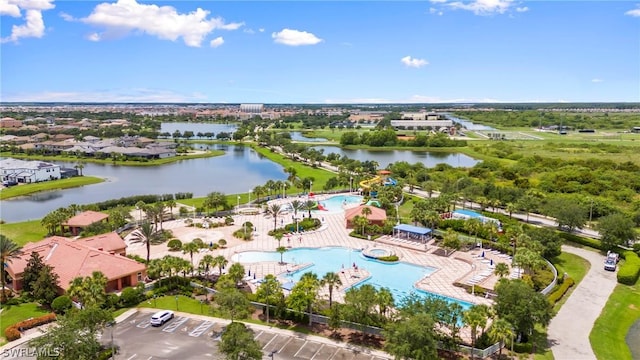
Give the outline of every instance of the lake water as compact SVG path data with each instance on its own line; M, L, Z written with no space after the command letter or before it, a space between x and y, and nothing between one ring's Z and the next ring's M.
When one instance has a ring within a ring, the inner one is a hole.
M421 162L427 167L434 167L440 163L445 163L455 167L471 167L480 162L464 154L456 153L398 150L370 150L358 149L354 150L350 149L345 149L335 146L314 146L314 148L324 150L324 156L334 152L341 156L345 155L349 158L361 161L376 161L381 168L385 168L391 163L401 161L405 161L411 164Z
M170 122L166 123L162 123L160 133L167 132L171 134L177 130L183 133L186 131L192 131L195 135L199 132L205 133L207 132L211 132L217 135L217 134L221 132L225 132L232 133L236 131L237 125L233 124L211 123L198 123L176 122ZM194 136L193 139L197 139L200 137Z
M180 192L192 192L196 198L214 191L219 191L227 194L247 192L257 185L262 185L268 180L283 180L287 177L281 166L261 156L249 147L217 144L206 147L226 151L225 155L216 157L186 160L164 165L151 167L138 167L88 163L84 164L83 174L107 178L107 181L99 184L70 189L37 193L27 197L3 200L0 209L0 218L8 222L13 222L41 218L48 213L60 207L66 207L72 204L87 204L134 195L175 193ZM76 163L54 162L67 167L73 167Z
M291 139L294 141L315 142L327 142L328 140L329 139L321 138L316 138L306 137L304 133L300 132L291 132Z

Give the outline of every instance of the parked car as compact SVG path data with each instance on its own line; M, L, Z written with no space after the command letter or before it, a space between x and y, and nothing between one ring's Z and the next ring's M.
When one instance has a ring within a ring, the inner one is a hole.
M608 258L605 261L604 268L605 270L610 271L615 271L617 266L615 260Z
M607 259L613 260L616 264L619 262L620 258L619 254L614 252L608 251L607 254Z
M167 310L163 310L156 313L152 315L150 322L152 326L160 326L170 320L174 318L174 313L171 311Z
M15 181L3 181L2 184L3 186L8 187L17 185L19 184Z

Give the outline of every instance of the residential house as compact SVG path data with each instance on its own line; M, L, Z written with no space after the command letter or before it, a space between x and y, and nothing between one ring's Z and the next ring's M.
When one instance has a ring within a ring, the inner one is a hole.
M111 254L115 254L119 255L126 256L126 244L124 240L115 232L109 232L109 233L83 238L75 240L75 243L79 243L99 250L107 252Z
M92 211L85 211L72 217L62 224L62 228L63 232L68 231L75 236L76 236L85 228L95 223L102 222L107 222L109 215L104 213Z
M0 128L19 128L23 126L22 121L14 119L15 118L6 117L1 119L0 120Z
M20 183L32 183L51 180L60 179L60 166L54 164L41 161L28 161L10 158L0 159L0 177L2 181L14 181Z

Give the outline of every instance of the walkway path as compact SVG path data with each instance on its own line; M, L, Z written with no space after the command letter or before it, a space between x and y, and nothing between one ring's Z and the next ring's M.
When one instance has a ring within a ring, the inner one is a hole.
M589 271L551 322L548 328L548 339L555 359L562 360L569 359L573 360L596 359L590 344L589 335L595 323L617 283L615 273L606 271L603 267L604 257L596 252L568 246L563 246L562 251L583 257L591 263L591 267Z

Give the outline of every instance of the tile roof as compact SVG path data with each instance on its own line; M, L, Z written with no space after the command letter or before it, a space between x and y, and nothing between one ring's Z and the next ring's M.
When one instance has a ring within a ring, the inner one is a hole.
M74 241L75 243L79 243L90 247L108 252L114 251L126 248L126 244L122 238L115 232L109 232L111 233L102 234L90 237L82 238Z
M53 267L55 272L59 277L59 284L62 289L67 290L73 278L90 276L95 271L100 271L111 281L138 272L142 272L146 269L145 265L123 256L110 254L60 236L53 236L35 243L29 243L23 247L21 256L12 260L8 265L9 270L14 274L22 274L33 251L38 252L43 259L44 263Z
M85 211L81 213L72 217L62 224L66 226L83 227L88 226L96 222L101 221L108 218L108 214L92 211Z
M351 220L357 216L362 216L362 209L366 207L371 210L371 214L367 216L369 221L378 221L387 219L386 212L385 210L374 206L364 205L348 209L345 212L345 219Z

